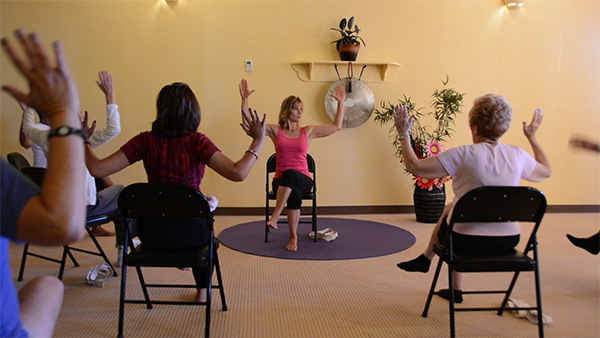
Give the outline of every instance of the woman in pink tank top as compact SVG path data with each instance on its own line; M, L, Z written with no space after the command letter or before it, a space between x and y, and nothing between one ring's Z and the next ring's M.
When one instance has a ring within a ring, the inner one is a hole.
M266 124L266 134L273 141L277 158L276 167L276 173L273 180L273 187L277 197L275 209L266 225L277 230L278 220L287 201L287 214L290 233L289 242L286 246L287 251L297 251L297 231L300 214L302 195L309 192L312 188L313 183L308 171L307 160L308 145L312 139L329 136L341 129L344 116L345 101L345 90L339 85L332 96L338 103L335 117L333 122L329 124L301 127L300 122L303 111L303 104L299 97L293 96L287 97L282 103L278 120L278 124ZM247 80L242 80L239 86L243 111L248 111L248 98L255 90L249 90Z

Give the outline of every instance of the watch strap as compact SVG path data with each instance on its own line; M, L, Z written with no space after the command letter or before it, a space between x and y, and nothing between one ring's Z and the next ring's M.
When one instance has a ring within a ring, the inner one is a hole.
M48 135L48 139L49 139L56 136L60 137L67 136L74 134L76 134L82 137L84 141L86 140L88 135L87 134L83 129L78 129L68 126L60 126L50 131Z

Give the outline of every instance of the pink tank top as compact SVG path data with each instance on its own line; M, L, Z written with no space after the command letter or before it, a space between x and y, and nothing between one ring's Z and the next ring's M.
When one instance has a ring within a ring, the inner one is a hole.
M290 169L296 170L309 177L311 176L308 170L307 157L308 145L308 141L305 128L301 128L301 135L297 138L289 138L285 136L285 134L281 128L278 128L277 139L275 149L277 157L275 178L281 177L283 172Z

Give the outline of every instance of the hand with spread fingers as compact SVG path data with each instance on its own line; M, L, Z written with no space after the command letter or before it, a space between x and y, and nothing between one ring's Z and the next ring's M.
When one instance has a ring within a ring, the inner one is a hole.
M84 111L84 116L82 120L82 128L87 136L88 136L86 140L90 140L89 139L93 134L95 130L96 126L96 120L94 120L90 126L88 123L88 118L89 120L88 111Z
M405 104L399 103L396 107L393 112L395 124L395 126L399 135L408 135L411 128L414 120L414 116L409 117L408 113L408 109Z
M243 111L242 110L242 114L244 119L241 125L247 135L256 140L260 140L264 139L265 135L265 130L266 130L265 126L266 114L263 115L262 122L260 119L256 110L249 108L249 112Z
M76 120L79 106L78 92L67 65L62 45L60 42L53 43L56 60L56 67L52 65L39 36L35 33L26 34L23 30L18 29L15 34L27 56L26 60L19 56L11 43L6 38L2 38L2 47L20 73L25 77L29 85L30 92L26 93L13 86L7 85L1 88L19 100L34 108L40 113L49 117L61 113L71 114Z

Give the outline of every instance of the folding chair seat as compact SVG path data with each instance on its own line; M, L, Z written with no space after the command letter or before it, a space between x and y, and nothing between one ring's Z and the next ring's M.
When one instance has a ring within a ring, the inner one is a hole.
M537 310L538 320L538 333L540 337L544 336L543 329L541 293L539 270L539 261L536 235L546 209L546 198L539 190L529 187L487 186L474 189L466 194L456 203L448 223L449 228L444 238L434 244L434 252L440 257L422 316L426 317L434 294L440 294L434 290L441 270L442 263L446 262L448 266L449 293L450 336L455 338L455 312L466 311L495 311L501 316L505 310ZM533 223L532 230L523 251L515 250L506 254L488 254L455 253L452 238L452 229L456 223L468 223L470 222L493 222L497 223L506 222L522 222ZM487 272L514 272L514 276L507 290L462 291L462 295L475 294L504 294L503 300L498 307L455 307L453 271L464 273ZM526 307L508 307L507 304L520 272L530 271L534 273L535 283L536 306Z
M98 215L100 216L87 217L85 226L88 234L92 240L97 250L96 252L67 245L63 247L63 253L60 260L50 257L34 253L29 251L29 244L24 244L22 259L17 280L22 282L24 273L27 256L33 256L42 259L58 263L60 264L58 278L62 279L67 259L68 256L76 268L79 264L73 255L71 251L76 251L102 257L105 262L110 266L113 272L113 276L117 276L117 273L96 238L92 232L92 228L96 226L111 222L112 218L107 215ZM46 168L32 167L21 167L21 172L41 187L45 173Z
M299 223L304 224L308 223L312 225L312 232L315 233L314 239L315 243L318 239L316 235L317 229L317 216L316 193L316 165L313 157L309 154L307 154L308 171L312 174L313 186L311 191L307 194L303 194L302 199L305 200L312 200L312 205L310 214L305 213L301 208L301 216L305 216L310 215L310 219L303 218L301 217ZM276 171L276 154L272 154L267 161L266 170L266 193L265 224L265 242L268 242L268 236L270 231L270 227L266 225L270 217L271 213L270 200L276 200L276 194L270 187L270 182L272 182L272 177ZM284 221L280 219L280 222L287 222L287 217Z
M126 227L124 237L128 247L124 252L121 279L118 336L123 338L124 322L125 303L146 304L147 309L152 309L152 304L191 305L205 306L205 337L209 337L211 313L211 292L213 288L220 290L220 296L223 312L227 310L213 226L213 216L204 195L190 186L174 183L136 183L125 188L120 194L118 203L121 214L126 220L134 220L135 230L142 243L136 247L132 239L132 229ZM207 268L210 273L207 285L185 284L152 284L145 281L141 267L179 268L183 267L198 268ZM206 286L207 298L205 302L166 300L151 300L148 288L197 288ZM143 294L143 299L126 298L127 267L135 267ZM213 266L216 273L217 285L212 284ZM197 245L205 241L208 232L208 244Z

